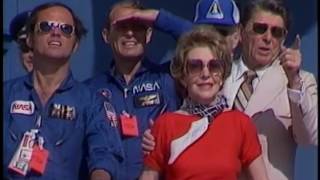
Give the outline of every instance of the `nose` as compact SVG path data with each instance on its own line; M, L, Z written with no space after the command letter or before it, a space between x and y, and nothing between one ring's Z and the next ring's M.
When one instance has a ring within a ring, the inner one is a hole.
M127 28L125 32L126 35L129 36L133 36L133 34L134 34L132 29L131 28Z
M201 77L205 79L208 79L206 78L210 77L210 72L208 66L209 65L205 65L203 69L202 70Z
M268 29L263 35L263 39L266 43L270 43L272 39L272 34L270 29Z
M61 34L59 27L53 27L50 32L52 34L50 35L56 36L60 36Z

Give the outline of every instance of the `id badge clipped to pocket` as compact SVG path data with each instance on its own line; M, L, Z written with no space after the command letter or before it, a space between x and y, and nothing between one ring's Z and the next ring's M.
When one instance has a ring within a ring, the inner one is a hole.
M137 137L139 134L138 129L138 125L137 121L136 116L120 115L121 129L122 135L127 136L133 137Z
M8 168L13 171L23 176L24 176L27 174L29 167L29 162L30 162L33 150L33 144L34 146L37 131L32 130L30 131L26 131L24 134L19 146L9 164Z
M43 137L39 136L38 139L38 143L34 146L32 155L30 163L30 168L32 171L42 175L44 172L48 161L49 151L43 147L44 142Z

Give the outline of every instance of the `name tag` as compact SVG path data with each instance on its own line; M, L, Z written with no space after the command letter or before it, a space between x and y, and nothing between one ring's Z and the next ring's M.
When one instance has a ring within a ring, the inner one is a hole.
M137 96L135 96L134 101L136 107L146 107L155 105L159 105L161 103L161 99L159 93L154 93L150 94Z
M66 105L58 104L52 104L51 106L50 113L50 117L62 119L69 120L74 120L76 116L76 111L75 107Z

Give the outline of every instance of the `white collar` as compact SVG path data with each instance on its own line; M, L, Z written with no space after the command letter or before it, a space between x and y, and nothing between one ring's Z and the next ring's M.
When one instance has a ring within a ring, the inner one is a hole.
M243 76L244 72L248 71L250 69L244 64L243 60L243 56L241 56L238 61L235 61L235 65L236 71L235 79L237 80L241 78ZM263 75L270 66L266 66L266 67L256 70L255 71L257 74L259 81L261 80Z

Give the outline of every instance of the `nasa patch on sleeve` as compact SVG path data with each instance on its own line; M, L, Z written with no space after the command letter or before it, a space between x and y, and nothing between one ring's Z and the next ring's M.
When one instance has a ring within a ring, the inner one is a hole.
M135 96L134 101L136 107L145 107L157 105L161 104L161 97L159 93L153 93L151 94L147 94L143 95Z
M35 107L33 102L32 101L16 100L17 101L13 101L11 105L10 112L10 113L15 114L19 114L32 115L34 112Z

